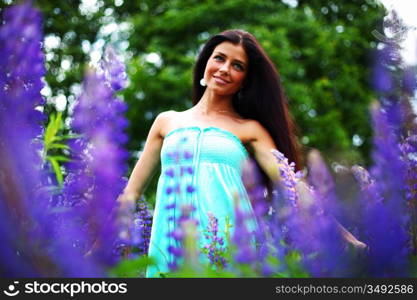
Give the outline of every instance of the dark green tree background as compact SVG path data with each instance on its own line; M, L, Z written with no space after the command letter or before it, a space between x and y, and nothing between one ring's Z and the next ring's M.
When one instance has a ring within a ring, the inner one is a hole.
M51 90L46 96L51 103L56 95L64 95L69 103L64 113L70 115L72 102L76 99L85 66L93 50L100 51L105 43L114 43L126 58L130 80L130 85L121 95L129 105L128 117L130 121L128 149L132 152L131 168L137 158L137 151L141 150L151 124L158 113L169 109L182 110L191 106L191 87L192 69L199 49L209 36L229 28L240 28L253 33L270 56L280 72L293 116L300 129L300 139L306 150L317 147L331 161L337 161L343 164L368 163L371 138L368 110L369 104L374 97L370 84L370 72L373 64L372 53L378 42L372 33L373 29L381 31L382 21L386 11L377 0L329 1L319 0L299 0L273 1L245 0L204 1L190 0L140 0L136 1L118 0L77 1L69 0L52 1L38 0L35 4L43 11L45 35L58 42L57 46L46 49L48 74L46 80ZM14 1L0 0L0 10ZM50 103L47 110L52 111L56 108ZM153 195L153 189L148 189L147 195Z

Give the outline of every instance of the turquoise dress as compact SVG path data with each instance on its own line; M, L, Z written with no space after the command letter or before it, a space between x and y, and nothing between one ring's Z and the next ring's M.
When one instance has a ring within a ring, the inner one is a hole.
M159 277L160 273L169 272L169 265L175 262L176 257L168 248L178 246L178 242L169 234L176 230L178 219L181 215L181 208L185 205L191 205L195 208L191 213L191 217L198 221L197 230L200 236L198 243L200 248L204 246L203 232L207 229L209 222L208 213L213 214L218 220L219 233L224 232L227 222L233 226L234 220L234 203L237 199L241 211L253 213L250 201L241 178L242 164L249 156L247 151L238 137L229 131L216 127L201 128L196 126L178 128L170 132L165 136L161 152L161 174L159 178L151 234L148 256L155 260L156 264L147 268L146 277ZM230 234L234 233L231 227Z

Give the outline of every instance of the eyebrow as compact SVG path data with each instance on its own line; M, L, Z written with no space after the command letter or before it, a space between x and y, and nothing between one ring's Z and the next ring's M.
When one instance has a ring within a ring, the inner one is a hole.
M223 56L227 57L227 55L219 51L217 51L215 52ZM247 65L242 61L237 59L234 60L244 65L245 66Z

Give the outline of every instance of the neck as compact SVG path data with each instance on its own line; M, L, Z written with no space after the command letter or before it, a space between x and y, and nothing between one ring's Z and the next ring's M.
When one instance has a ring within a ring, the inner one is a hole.
M235 113L232 103L231 96L220 96L211 92L207 88L199 102L194 107L201 113L207 115L214 113Z

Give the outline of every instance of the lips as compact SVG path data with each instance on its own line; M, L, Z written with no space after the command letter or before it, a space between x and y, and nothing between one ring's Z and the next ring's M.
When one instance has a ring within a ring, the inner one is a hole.
M222 84L226 84L230 83L229 81L221 77L217 76L215 76L213 75L214 78L217 83Z

